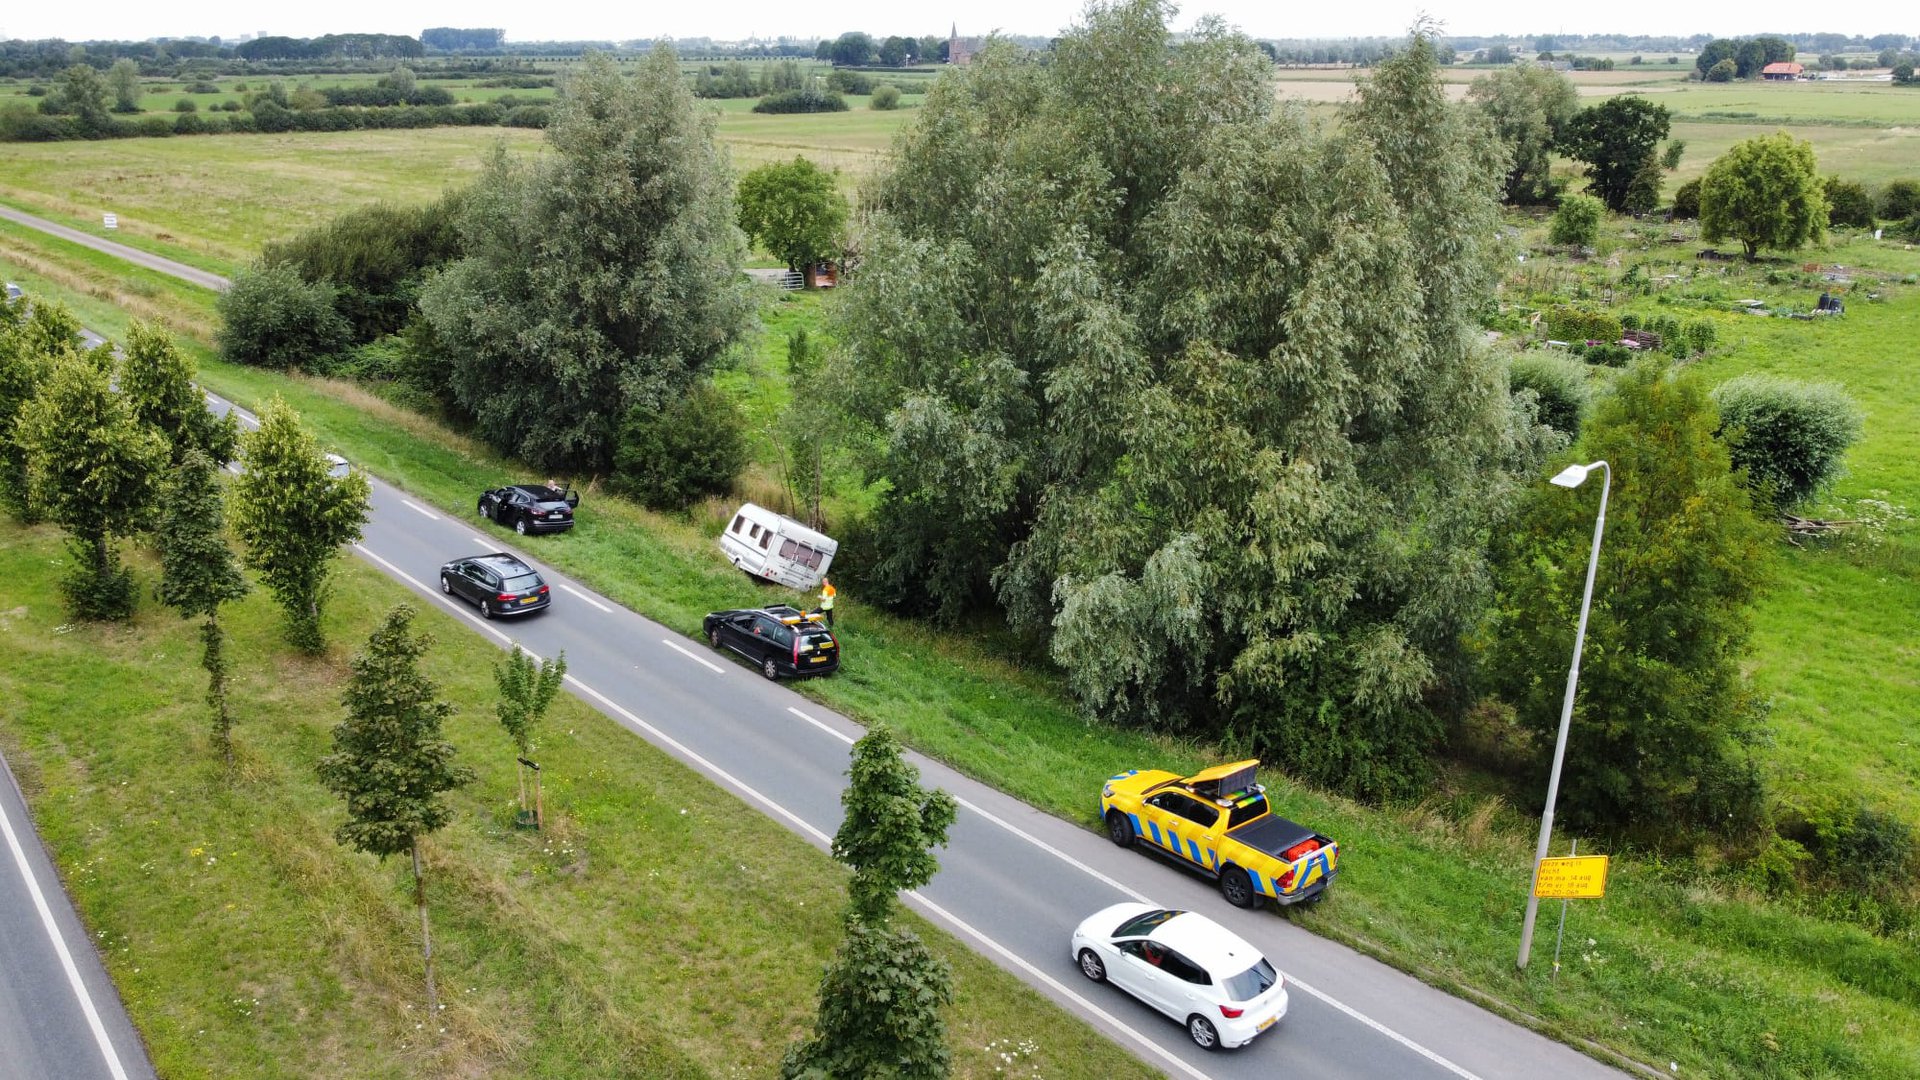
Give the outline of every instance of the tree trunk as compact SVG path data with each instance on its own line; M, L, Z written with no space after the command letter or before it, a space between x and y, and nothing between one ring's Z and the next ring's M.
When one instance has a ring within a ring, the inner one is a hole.
M410 845L415 882L415 897L422 928L422 939L429 1021L437 1032L439 1008L435 983L429 921L419 843L417 836Z
M224 656L224 633L217 621L217 613L210 613L202 629L203 650L203 667L209 674L207 701L212 711L213 735L228 770L233 768L233 752L231 734L231 719L227 698L227 668Z

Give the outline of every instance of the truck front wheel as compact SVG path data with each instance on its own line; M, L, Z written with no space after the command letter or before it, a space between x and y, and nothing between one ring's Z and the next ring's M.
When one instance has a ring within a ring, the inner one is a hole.
M1242 908L1253 908L1259 903L1259 894L1254 891L1249 877L1245 870L1236 866L1230 866L1220 876L1220 888L1226 900L1234 906Z
M1134 831L1131 823L1127 816L1117 810L1110 810L1106 816L1107 833L1111 841L1120 847L1130 847L1134 841Z

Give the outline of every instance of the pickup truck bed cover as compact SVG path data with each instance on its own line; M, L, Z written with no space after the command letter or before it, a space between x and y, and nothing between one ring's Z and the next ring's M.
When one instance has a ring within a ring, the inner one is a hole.
M1228 833L1234 840L1281 860L1287 850L1304 841L1316 837L1314 831L1282 817L1269 813Z

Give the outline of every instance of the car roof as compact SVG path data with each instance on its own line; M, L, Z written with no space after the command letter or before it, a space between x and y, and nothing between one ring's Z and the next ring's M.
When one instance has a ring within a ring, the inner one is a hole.
M1198 913L1183 912L1157 926L1147 935L1149 939L1164 944L1218 976L1225 977L1240 973L1258 962L1262 957L1258 950L1228 929Z
M480 564L486 564L505 573L536 573L533 569L517 557L507 553L495 553L469 557L463 561Z

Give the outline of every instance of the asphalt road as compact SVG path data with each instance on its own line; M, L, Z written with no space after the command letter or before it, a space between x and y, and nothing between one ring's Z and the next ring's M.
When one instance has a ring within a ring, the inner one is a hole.
M232 283L222 276L147 252L5 206L0 206L0 218L33 228L72 242L216 291L224 291Z
M1227 1080L1285 1075L1338 1078L1617 1078L1624 1075L1584 1055L1294 925L1271 910L1244 911L1228 906L1213 886L1140 853L1117 849L1097 833L1049 815L916 754L925 781L954 793L962 806L937 878L908 901L965 942L1170 1076ZM569 691L822 848L838 825L850 745L863 729L734 660L621 607L538 560L542 538L511 544L469 508L453 516L374 479L372 517L354 551L432 604L437 603L504 647L513 642L541 657L567 653ZM1086 982L1067 953L1068 934L1084 915L1125 898L1199 911L1231 928L1262 950L1286 976L1292 1003L1287 1019L1242 1050L1210 1054L1189 1043L1182 1027L1111 988ZM492 550L513 551L538 567L554 589L553 608L520 621L487 621L437 588L438 568L451 557Z
M0 759L0 1080L150 1080L156 1074L118 996L39 839L10 769Z

